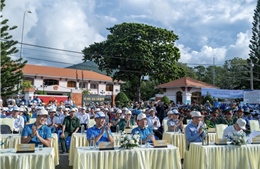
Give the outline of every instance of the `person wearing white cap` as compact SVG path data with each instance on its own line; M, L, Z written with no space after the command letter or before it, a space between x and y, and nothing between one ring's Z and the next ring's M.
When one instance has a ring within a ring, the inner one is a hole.
M120 130L124 131L125 128L129 128L128 129L132 128L133 125L135 125L135 123L134 119L131 118L132 112L130 110L126 110L125 114L125 118L124 119L120 119L119 124L118 122L119 128Z
M106 116L102 111L100 111L95 114L95 122L96 124L92 127L90 127L87 131L87 139L89 142L90 143L91 138L94 138L94 142L98 144L100 141L105 142L114 142L113 136L111 131L110 129L111 125L109 122L106 126L105 124L105 120Z
M21 139L21 143L26 143L24 144L30 143L34 143L36 147L37 146L42 143L44 147L50 147L51 145L52 134L50 128L45 125L48 116L48 112L44 109L37 111L36 121L35 123L26 125L22 132Z
M202 127L200 127L200 123L202 119L202 117L203 117L199 111L192 111L191 114L192 119L191 123L188 124L185 129L185 135L187 142L188 145L187 145L189 148L189 144L192 142L202 142L202 137L205 136L205 133Z
M154 137L154 133L152 129L147 127L147 118L145 114L144 113L140 113L139 115L138 113L137 119L138 127L137 127L132 130L132 134L140 133L139 134L141 135L142 143L150 142L154 142L155 138Z
M172 111L173 113L173 117L167 121L168 128L168 132L172 132L183 131L184 127L183 125L183 121L182 120L184 119L179 119L179 115L180 115L177 109L173 109Z
M86 107L82 107L81 110L82 111L77 114L77 118L80 120L81 127L83 124L85 128L84 129L85 131L88 127L88 124L90 117L88 113L86 113Z
M23 128L24 128L24 119L23 117L19 115L19 107L15 106L14 105L12 112L13 113L5 118L10 118L14 119L14 124L12 130L12 132L16 134L20 132L19 131Z
M69 112L70 112L70 116L66 116L64 119L64 120L62 124L62 132L60 136L60 137L62 152L60 153L69 152L69 150L67 150L65 140L66 142L67 137L72 136L73 133L77 133L80 127L80 123L79 119L75 116L76 110L73 108L71 108Z
M112 132L116 132L116 127L120 121L122 112L120 109L117 109L116 111L116 115L115 116L111 121L112 125L111 128Z
M47 119L47 126L50 127L52 133L57 133L61 125L61 123L60 119L56 116L55 117L56 112L56 108L52 108L50 111L50 115Z
M232 141L232 136L237 133L238 134L242 134L244 133L245 135L244 130L246 130L246 121L244 119L240 118L236 121L236 123L232 125L227 127L224 131L223 134L223 138L225 138L229 141Z

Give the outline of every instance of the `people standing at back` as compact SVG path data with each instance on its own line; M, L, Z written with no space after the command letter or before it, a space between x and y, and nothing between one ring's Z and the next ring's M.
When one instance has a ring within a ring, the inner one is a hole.
M70 96L69 95L66 101L65 99L64 105L65 103L65 108L72 108L73 106L73 102Z

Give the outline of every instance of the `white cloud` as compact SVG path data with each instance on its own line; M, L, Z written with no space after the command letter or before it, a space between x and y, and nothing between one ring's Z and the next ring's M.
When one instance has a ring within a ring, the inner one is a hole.
M6 6L3 11L4 17L9 19L9 25L17 25L18 29L10 32L14 37L14 39L20 41L21 37L23 16L25 10L31 10L33 14L26 14L24 32L24 42L38 45L45 46L67 50L80 51L85 47L92 43L105 40L107 34L109 33L105 28L124 22L140 22L172 30L180 37L177 43L182 55L180 61L187 63L212 63L212 58L215 57L217 63L223 63L227 59L238 57L247 58L249 50L248 47L250 37L252 18L256 4L256 0L218 0L214 1L210 0L130 0L115 0L111 1L97 0L37 0L39 1L23 0L21 3L20 0L6 0ZM67 62L74 64L81 62L82 55L68 53L66 52L46 51L43 49L30 48L25 46L24 54L30 57L34 57ZM50 63L42 61L42 65ZM35 64L41 61L34 60ZM46 52L36 51L41 50Z

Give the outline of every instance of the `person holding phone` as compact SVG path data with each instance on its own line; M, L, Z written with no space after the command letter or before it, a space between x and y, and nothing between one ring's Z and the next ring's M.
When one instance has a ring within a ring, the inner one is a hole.
M105 126L106 120L106 115L101 111L100 111L95 114L95 122L96 124L92 127L90 127L87 131L87 139L90 144L90 138L94 137L94 141L95 143L104 142L114 142L114 139L111 130L110 131L111 124L109 123L106 125Z

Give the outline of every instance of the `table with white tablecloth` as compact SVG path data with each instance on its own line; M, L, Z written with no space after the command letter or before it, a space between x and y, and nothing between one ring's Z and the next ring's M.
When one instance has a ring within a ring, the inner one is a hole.
M73 133L71 137L70 147L69 156L69 165L72 166L73 164L74 158L76 147L80 147L89 146L89 144L87 140L85 132L84 134L78 133ZM119 133L112 133L112 134L114 138L114 140L118 139L120 135Z
M5 142L2 146L0 146L1 149L10 148L16 148L17 144L21 144L21 135L17 134L1 134L0 137L0 143ZM54 149L55 157L54 161L55 159L55 165L58 165L59 163L59 152L58 137L56 133L53 133L52 136L51 147L55 148Z
M184 134L183 133L173 132L164 132L163 135L163 140L164 140L168 141L166 142L173 145L179 148L181 158L183 159L185 155L186 147L186 139ZM215 142L216 133L208 133L209 137L210 142L211 141L214 140Z
M196 168L203 169L260 169L260 162L259 158L260 152L260 144L250 144L239 146L233 145L227 144L229 145L216 145L212 144L208 145L203 145L200 143L191 143L190 146L189 151L186 152L184 163L184 169L192 169Z
M144 148L124 149L120 149L117 147L115 147L115 150L103 150L101 151L97 149L91 149L88 147L77 147L74 156L74 160L73 169L80 169L84 168L93 169L135 169L133 168L142 169L181 169L181 162L178 148L169 144L167 148Z
M45 147L40 150L37 148L35 148L35 152L31 153L16 153L16 149L12 148L2 149L0 151L0 168L3 169L55 169L54 156L55 158L54 148L50 147L46 148Z

